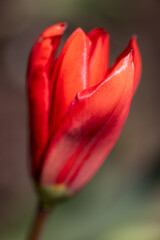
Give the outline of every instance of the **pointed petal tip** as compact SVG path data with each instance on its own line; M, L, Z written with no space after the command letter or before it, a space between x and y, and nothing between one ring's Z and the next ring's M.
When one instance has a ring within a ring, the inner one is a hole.
M133 58L136 57L137 57L137 52L139 52L137 41L137 36L135 35L133 36L132 37L128 45L128 51L132 51L133 53Z
M137 42L137 35L133 35L129 42L128 46L127 47L124 51L121 56L127 52L132 51L133 57L133 62L135 70L135 78L134 91L136 90L140 80L142 69L142 63L141 56Z
M137 45L137 41L138 37L137 35L133 35L129 42L128 47L129 45L131 49L132 48L134 51L136 49L134 49Z
M76 38L77 40L80 39L78 40L83 39L85 41L90 41L90 40L87 35L83 30L82 28L78 27L78 28L74 30L70 36L67 41L69 43L64 45L69 46L73 39L75 40Z
M77 27L79 28L76 28L74 32L82 32L83 33L84 32L82 28L81 27Z
M127 45L126 51L128 49L129 50L130 48L133 52L138 51L139 51L137 40L138 40L138 36L137 35L133 35L129 42L128 47Z
M78 27L72 34L73 35L78 35L86 38L87 36L85 32L84 32L82 28Z
M138 37L135 33L134 36L133 34L131 40L135 41L139 38Z
M115 62L115 63L119 62L122 58L125 58L128 54L132 53L132 61L134 62L135 57L135 53L137 53L138 49L137 40L137 36L135 35L133 35L129 42L128 46L124 49L124 50L118 57Z

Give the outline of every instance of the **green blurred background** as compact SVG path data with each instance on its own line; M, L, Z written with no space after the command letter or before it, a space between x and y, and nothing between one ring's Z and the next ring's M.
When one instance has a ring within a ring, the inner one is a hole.
M133 101L129 117L119 140L106 162L91 182L74 198L56 208L49 218L41 239L68 240L160 240L160 151L160 109L159 105L160 101L160 0L136 0L132 1L126 0L44 0L0 0L0 74L1 78L0 97L0 198L0 240L21 240L25 239L33 218L36 205L36 199L28 173L28 140L27 111L25 81L26 68L28 55L33 42L39 33L48 26L60 21L67 21L69 26L64 38L64 41L76 27L81 27L86 31L98 26L103 27L110 33L111 42L110 59L110 65L115 58L124 48L133 34L137 35L143 62L143 73L140 85Z

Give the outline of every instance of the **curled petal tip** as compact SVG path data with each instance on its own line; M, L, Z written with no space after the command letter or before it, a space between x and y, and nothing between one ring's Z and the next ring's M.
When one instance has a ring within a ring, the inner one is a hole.
M61 22L63 23L58 23L53 25L49 27L44 31L40 34L39 38L51 38L56 36L57 34L57 36L62 35L64 31L65 31L67 27L67 23L63 22L65 23Z

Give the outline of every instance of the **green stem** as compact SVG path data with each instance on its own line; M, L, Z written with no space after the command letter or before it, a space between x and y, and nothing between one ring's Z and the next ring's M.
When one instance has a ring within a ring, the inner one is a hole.
M48 211L44 209L39 205L37 210L36 215L34 220L33 225L31 229L31 230L28 240L39 240L39 238L41 234L42 228L43 228L46 221L48 215Z

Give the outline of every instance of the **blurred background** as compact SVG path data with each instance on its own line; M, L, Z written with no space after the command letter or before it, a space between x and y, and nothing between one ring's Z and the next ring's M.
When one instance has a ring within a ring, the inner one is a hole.
M133 34L137 35L143 63L143 72L139 88L133 100L129 117L120 138L114 149L101 169L93 179L81 192L68 202L62 204L54 210L51 214L41 239L74 240L160 240L160 145L160 109L159 105L160 101L160 0L136 0L132 1L124 0L60 0L0 0L0 6L0 88L0 220L0 239L7 240L20 240L25 239L35 211L36 199L28 172L28 140L27 110L25 81L27 61L30 49L37 35L45 28L60 21L66 21L69 25L63 40L77 27L81 27L86 31L96 27L104 27L110 34L111 43L110 56L110 65L116 57L124 48Z

